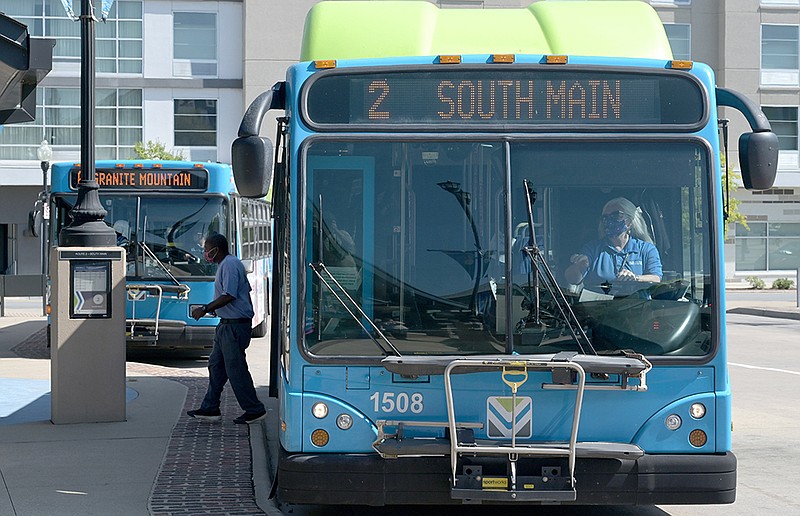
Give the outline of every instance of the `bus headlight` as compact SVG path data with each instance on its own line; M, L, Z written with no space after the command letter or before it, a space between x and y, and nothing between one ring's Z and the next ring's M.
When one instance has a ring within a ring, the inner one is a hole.
M322 402L317 402L312 407L312 414L318 419L322 419L326 417L328 413L328 408L326 404Z
M706 413L706 407L701 403L693 403L690 408L690 415L695 419L700 419L704 417Z
M680 417L676 414L672 414L667 416L665 420L665 424L668 429L674 431L681 427L682 421Z
M351 428L353 424L353 418L348 414L343 413L338 416L336 420L337 427L343 430L347 430Z

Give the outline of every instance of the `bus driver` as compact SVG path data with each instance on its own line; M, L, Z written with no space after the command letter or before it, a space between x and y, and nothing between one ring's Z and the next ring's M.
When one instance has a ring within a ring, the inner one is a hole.
M607 282L623 281L660 282L662 275L662 267L659 253L648 234L641 210L626 198L618 197L607 202L604 207L598 229L598 240L586 244L579 254L575 254L570 257L571 264L565 271L565 279L571 284L598 285Z

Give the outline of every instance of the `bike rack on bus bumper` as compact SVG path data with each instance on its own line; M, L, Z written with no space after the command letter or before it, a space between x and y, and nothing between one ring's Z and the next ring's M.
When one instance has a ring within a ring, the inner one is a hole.
M182 300L188 299L188 295L191 289L188 285L182 284L178 285L142 284L126 284L126 290L128 294L128 299L133 302L130 322L130 339L150 341L154 344L158 341L159 335L160 313L165 291L168 295L168 298ZM154 295L158 297L156 309L155 319L136 319L136 305L140 291L146 293L145 295ZM137 322L146 328L144 332L137 334L136 329ZM181 321L180 323L185 326L185 322ZM152 331L146 331L151 327ZM169 321L171 324L175 321Z
M391 372L408 376L443 374L448 422L377 420L378 437L372 447L384 458L431 456L450 456L451 482L451 497L467 502L492 501L523 501L564 502L575 501L577 497L575 475L576 458L595 458L636 459L644 455L640 447L627 443L599 442L577 442L584 390L611 389L639 392L647 391L646 374L653 366L641 355L600 356L563 353L531 356L511 355L498 355L479 357L388 357L383 360L384 367ZM483 429L483 423L457 421L451 377L455 374L474 373L491 369L502 370L502 383L511 388L512 398L511 437L509 441L475 439L473 429ZM528 371L544 371L551 370L553 382L541 385L543 389L576 390L569 441L521 442L517 439L516 397L518 390L528 380ZM517 475L517 463L519 458L556 458L567 459L568 476L543 474L535 477ZM458 467L463 457L484 457L505 455L507 463L507 476L484 474L480 464L463 464L459 475ZM405 434L405 429L412 427L445 427L450 435L443 438L427 438L416 439ZM619 375L617 384L586 385L586 374ZM637 378L639 382L630 382L630 378ZM389 433L390 428L396 429L395 433Z

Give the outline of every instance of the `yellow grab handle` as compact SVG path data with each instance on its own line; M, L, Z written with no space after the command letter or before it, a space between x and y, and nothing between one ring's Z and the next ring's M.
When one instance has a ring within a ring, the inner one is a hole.
M512 369L508 371L504 365L502 373L502 380L511 388L513 393L516 394L518 388L526 382L528 378L527 368L523 367L523 370Z

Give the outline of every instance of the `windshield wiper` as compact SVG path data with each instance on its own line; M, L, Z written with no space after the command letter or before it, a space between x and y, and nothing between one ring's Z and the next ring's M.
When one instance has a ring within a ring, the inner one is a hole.
M325 266L323 262L317 263L309 263L309 266L315 274L325 286L334 296L348 313L381 350L385 354L390 354L389 351L396 356L402 356L400 352L382 332L372 319L368 316L360 306L349 294L336 279L332 273ZM331 285L328 281L329 280L343 293L356 309L362 318L366 319L375 331L387 345L389 350L380 343L364 325L358 315L355 314L345 302L339 294ZM322 272L327 275L328 280L323 277Z
M152 250L143 242L137 240L137 243L151 259L155 261L158 265L169 277L175 284L177 286L181 286L181 284L167 268Z
M531 308L525 322L532 322L537 325L541 325L539 292L540 274L544 276L544 284L558 308L562 318L576 342L582 354L586 354L584 347L581 343L581 339L592 354L597 355L596 351L559 286L553 274L536 243L534 227L533 211L532 206L535 201L536 193L528 179L523 179L525 194L529 234L528 245L522 249L531 261L532 267L533 283L532 287L533 299Z

